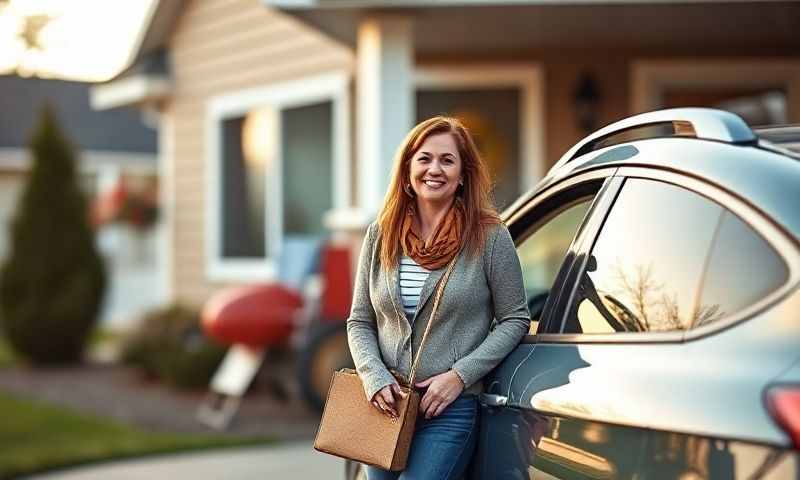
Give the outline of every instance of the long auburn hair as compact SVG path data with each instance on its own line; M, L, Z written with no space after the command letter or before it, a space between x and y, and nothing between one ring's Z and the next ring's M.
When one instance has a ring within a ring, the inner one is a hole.
M445 133L451 134L457 146L462 163L463 187L458 187L456 194L462 198L464 209L464 218L462 246L472 256L477 256L483 249L487 232L491 225L499 224L501 221L493 202L491 193L492 183L488 169L467 129L457 118L436 116L418 124L409 132L395 154L392 178L385 197L383 207L378 217L378 222L381 231L380 258L381 265L388 270L396 263L400 248L401 226L408 209L416 200L405 193L404 185L410 178L410 159L430 136Z

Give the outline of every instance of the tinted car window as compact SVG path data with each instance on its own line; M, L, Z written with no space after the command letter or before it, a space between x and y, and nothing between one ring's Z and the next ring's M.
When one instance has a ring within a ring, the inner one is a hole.
M537 229L517 247L521 263L525 288L532 316L531 333L535 333L537 328L540 314L545 301L568 249L592 201L592 196L577 201L559 212L547 222Z
M570 307L564 332L592 334L623 332L665 331L685 330L693 324L694 305L705 263L722 210L720 206L698 195L670 184L642 179L627 179L599 234Z
M709 259L707 272L704 280L701 301L695 316L695 327L711 323L725 316L746 308L783 285L788 279L788 268L778 254L765 240L731 212L725 212L720 224L715 243Z

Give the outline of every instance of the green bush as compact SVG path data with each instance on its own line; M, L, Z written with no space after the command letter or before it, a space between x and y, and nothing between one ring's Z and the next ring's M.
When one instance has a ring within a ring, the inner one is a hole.
M35 364L74 363L80 361L89 336L96 324L106 284L104 264L95 244L93 229L89 226L87 204L76 179L74 151L58 127L53 113L46 107L31 141L31 167L27 183L18 202L10 231L10 255L0 270L0 307L3 330L10 345L19 354Z
M143 372L180 388L199 388L206 387L225 354L226 349L207 338L200 328L199 313L182 305L173 305L149 313L144 317L140 327L128 340L123 347L122 362L142 368Z
M0 369L11 366L15 364L15 356L8 343L4 336L0 332Z

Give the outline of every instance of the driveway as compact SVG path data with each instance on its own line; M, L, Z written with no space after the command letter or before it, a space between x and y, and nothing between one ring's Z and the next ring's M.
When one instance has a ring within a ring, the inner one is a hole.
M314 451L310 442L296 442L270 446L238 448L152 457L148 458L106 463L99 465L73 469L26 478L30 480L129 480L169 478L200 480L217 480L222 478L236 480L290 479L295 480L324 478L329 479L344 478L344 462L337 458Z

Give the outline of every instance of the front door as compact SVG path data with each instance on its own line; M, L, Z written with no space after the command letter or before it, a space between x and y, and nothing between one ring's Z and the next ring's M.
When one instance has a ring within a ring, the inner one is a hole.
M579 415L550 414L561 405L533 405L534 394L555 390L571 384L573 376L590 366L577 347L568 345L548 345L539 342L537 333L545 331L554 307L568 290L559 291L566 280L582 243L593 237L619 186L619 181L601 176L583 181L579 180L550 194L546 193L532 200L532 206L509 224L517 245L534 326L529 337L485 380L486 393L481 396L481 436L471 478L569 479L586 478L632 478L642 454L643 433L628 429L582 421ZM615 445L629 445L623 449L615 449Z

